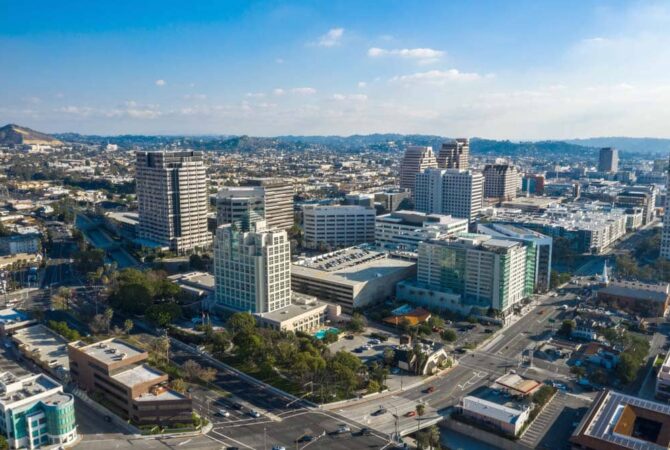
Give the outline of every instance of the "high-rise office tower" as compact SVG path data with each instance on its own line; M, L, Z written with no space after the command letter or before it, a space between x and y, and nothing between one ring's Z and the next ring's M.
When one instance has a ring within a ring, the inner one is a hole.
M438 167L446 169L450 168L461 169L469 169L469 138L460 138L442 144L440 151L437 157Z
M406 149L403 159L400 164L400 188L407 189L413 192L415 187L416 175L422 173L425 169L432 168L437 168L437 162L431 146L411 146Z
M599 172L610 172L614 173L618 171L618 165L619 159L618 154L618 150L614 148L610 147L600 148L599 159L599 163L598 168Z
M264 189L257 186L255 187L224 187L218 192L216 200L217 212L217 225L230 224L235 224L240 231L250 231L250 224L264 219L265 215L264 208Z
M268 228L277 228L287 230L293 226L294 222L293 200L294 194L293 184L286 180L275 178L252 178L246 180L242 183L243 187L256 187L260 188L259 192L262 192L264 216Z
M520 177L519 173L515 167L505 164L487 164L483 170L483 174L485 179L484 188L484 198L498 198L507 200L515 198L519 185Z
M136 176L139 219L138 236L157 245L166 246L179 253L198 248L211 247L212 238L207 225L208 201L206 170L201 152L189 151L159 151L151 152L141 151L136 153Z
M660 253L661 257L665 259L670 260L670 194L668 194L670 187L670 165L666 172L666 191L665 208L663 222L663 227L661 241L661 246Z
M217 306L230 310L243 311L254 313L268 313L291 305L290 245L286 231L277 229L267 229L265 221L259 221L251 224L251 231L238 231L232 223L217 227L214 247L215 302Z
M415 201L415 210L423 212L450 215L459 218L466 218L470 223L474 221L482 207L483 200L484 178L482 174L471 170L449 169L429 169L416 176Z

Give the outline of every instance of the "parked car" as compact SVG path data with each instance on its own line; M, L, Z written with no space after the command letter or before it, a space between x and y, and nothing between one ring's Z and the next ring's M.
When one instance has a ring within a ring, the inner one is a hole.
M337 434L342 434L346 433L351 432L351 428L347 425L340 425L337 430Z
M229 411L223 409L219 409L218 412L218 414L222 417L230 417L230 412L227 412Z
M379 416L384 414L387 413L387 409L382 406L380 406L376 411L371 414L374 416Z
M233 408L237 410L241 410L243 409L243 405L241 403L237 402L236 402L232 404Z
M433 393L435 391L435 387L434 386L431 386L427 387L424 391L424 393L428 393L426 394Z
M306 442L312 442L314 439L315 438L311 435L304 435L297 439L297 442L301 443Z
M415 411L411 410L413 411L408 411L405 415L405 417L412 417L416 416L416 411Z
M370 436L372 433L371 429L367 427L364 427L360 429L360 435L365 436Z
M260 418L261 416L261 415L258 411L254 410L251 410L249 413L250 416L254 418Z

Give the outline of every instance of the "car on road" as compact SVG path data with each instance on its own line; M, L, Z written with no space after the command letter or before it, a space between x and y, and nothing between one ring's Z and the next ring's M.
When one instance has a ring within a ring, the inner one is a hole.
M336 433L338 434L342 434L351 432L351 428L347 425L340 425L337 430Z
M403 416L408 417L412 417L416 416L416 411L409 411Z
M430 386L425 389L424 388L424 393L425 393L429 394L434 392L435 391L435 387L434 386Z
M373 416L379 416L385 414L387 411L387 409L382 406L380 406L377 410L372 413Z
M218 413L221 417L230 417L230 412L224 409L220 409L219 408Z
M249 413L250 416L254 418L260 418L261 416L261 415L258 411L254 410L251 410Z
M308 435L306 434L297 439L296 443L297 442L301 443L306 442L311 442L315 439L314 438L312 435Z
M372 433L371 429L367 427L364 427L360 429L359 434L362 436L370 436Z

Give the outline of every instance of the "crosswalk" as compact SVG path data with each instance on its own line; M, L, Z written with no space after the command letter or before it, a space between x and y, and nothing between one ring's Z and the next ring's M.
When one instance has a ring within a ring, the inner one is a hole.
M542 438L546 433L550 426L565 407L566 396L563 392L559 391L544 408L531 424L526 430L520 439L521 443L531 448L536 448Z

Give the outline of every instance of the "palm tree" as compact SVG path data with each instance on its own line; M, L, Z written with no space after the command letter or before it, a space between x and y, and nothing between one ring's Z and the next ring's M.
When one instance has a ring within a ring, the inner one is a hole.
M420 428L420 422L421 424L422 417L425 413L425 405L422 403L418 403L415 408L417 416L418 416L417 429L417 433L419 432Z
M439 428L434 425L427 430L428 436L428 441L431 450L441 450L440 439L441 438Z

